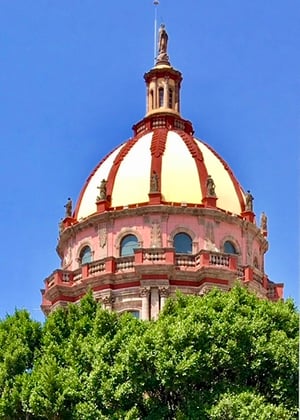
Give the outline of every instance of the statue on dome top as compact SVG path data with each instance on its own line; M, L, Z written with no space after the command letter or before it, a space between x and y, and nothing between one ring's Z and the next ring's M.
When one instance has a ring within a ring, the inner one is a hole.
M212 175L208 175L208 177L206 183L207 193L207 197L216 197L215 189L215 185L214 181L211 176Z
M159 29L158 44L158 55L156 60L156 64L161 63L169 64L169 58L167 53L168 41L168 35L166 31L165 26L164 24L161 24Z
M106 187L107 181L104 179L102 179L100 186L96 187L99 189L99 196L97 198L97 202L99 201L106 200L107 196Z
M158 52L159 54L166 53L167 53L168 34L167 33L164 24L161 24L159 30L159 35Z
M70 197L69 197L67 202L64 206L66 210L65 215L65 217L72 217L72 201Z
M251 193L250 190L248 190L245 196L245 211L252 212L253 212L253 202L254 198Z

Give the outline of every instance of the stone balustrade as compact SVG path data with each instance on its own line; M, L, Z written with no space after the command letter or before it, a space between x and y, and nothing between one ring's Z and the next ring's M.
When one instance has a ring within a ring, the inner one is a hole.
M85 264L73 271L57 269L45 281L47 291L55 285L62 285L66 287L70 287L74 284L92 278L114 273L125 273L134 272L138 266L156 265L160 264L174 266L179 270L192 271L196 271L205 267L213 269L214 268L222 269L236 273L236 276L245 281L257 281L265 287L267 281L259 270L252 267L244 267L238 266L238 256L234 255L202 250L196 254L175 254L174 248L137 248L132 256L114 257L110 257L95 261Z

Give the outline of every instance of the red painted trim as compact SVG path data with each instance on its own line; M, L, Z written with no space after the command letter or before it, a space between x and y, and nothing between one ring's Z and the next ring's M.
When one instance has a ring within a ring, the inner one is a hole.
M203 156L201 151L195 142L195 139L190 135L182 131L176 131L176 132L183 140L188 149L192 156L195 162L197 167L200 185L202 194L202 198L206 197L206 182L208 175L207 169L205 165Z
M86 189L91 179L98 169L110 155L114 153L122 144L116 147L101 160L91 173L85 182L85 183L79 195L79 198L77 199L76 206L75 208L73 217L77 219L78 212L81 204L81 201L85 192ZM101 181L100 179L99 182Z
M151 180L151 176L152 176L154 172L158 175L159 188L158 189L161 193L161 185L162 175L161 171L162 165L162 157L165 150L167 137L168 133L168 129L164 128L157 128L159 129L154 129L150 148L152 157L151 164L150 175L149 179ZM150 187L150 181L149 183L149 189Z
M140 282L138 281L132 281L134 282L129 282L115 285L111 284L108 284L95 287L92 287L92 291L99 291L108 289L112 290L116 290L128 288L133 287L140 287ZM79 293L78 295L74 296L60 295L52 301L49 301L51 306L55 305L58 302L64 302L73 303L78 301L79 300L86 294L87 290L83 293Z
M223 165L225 170L227 171L233 184L238 197L242 213L245 209L245 204L243 194L243 189L227 163L212 147L203 141L199 140L202 143L220 160Z
M204 283L208 282L211 283L217 284L228 285L228 281L226 280L211 278L207 277L199 281L179 280L170 280L170 286L185 286L198 287Z

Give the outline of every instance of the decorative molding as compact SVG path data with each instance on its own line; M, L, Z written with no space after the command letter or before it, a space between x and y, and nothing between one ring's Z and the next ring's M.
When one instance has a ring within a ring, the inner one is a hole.
M98 229L99 247L104 248L107 243L107 228L104 226L99 226Z
M140 295L143 299L143 297L148 297L150 294L150 287L144 287L140 289Z
M159 293L161 297L167 298L169 296L170 292L170 288L169 287L161 286L163 287L159 287Z
M157 221L153 221L151 225L151 238L150 247L153 248L161 248L162 246L161 227L159 222Z

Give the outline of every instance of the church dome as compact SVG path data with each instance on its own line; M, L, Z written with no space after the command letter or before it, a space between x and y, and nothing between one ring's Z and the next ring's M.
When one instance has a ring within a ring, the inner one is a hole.
M150 121L142 121L134 129L140 132L132 138L115 149L102 160L90 175L81 192L75 211L75 219L81 220L97 212L97 206L96 201L102 180L106 181L106 193L111 209L132 206L141 206L149 204L149 194L159 192L159 204L166 204L196 206L204 206L204 202L207 195L207 180L209 175L214 182L217 208L236 214L241 214L245 208L245 195L239 183L226 162L206 143L193 137L192 133L186 132L192 127L177 117L156 114ZM175 127L181 125L181 129Z
M246 203L248 198L253 199L250 194L245 194L229 166L209 145L195 138L192 123L182 118L180 111L180 87L183 74L171 66L167 52L168 36L163 25L160 27L159 48L155 66L144 75L146 86L146 116L133 127L134 133L133 137L115 149L101 161L88 178L80 194L74 213L74 219L80 221L96 213L102 213L103 211L150 205L182 205L192 207L214 207L238 215L253 208Z
M71 197L66 204L65 217L60 221L57 250L62 265L45 279L42 308L46 315L57 307L80 300L84 293L91 289L95 298L101 302L105 308L119 312L127 311L145 320L156 319L168 296L174 296L178 289L185 294L197 294L201 296L214 287L229 291L237 279L262 297L276 300L282 297L283 285L270 282L264 271L264 255L268 248L267 235L267 217L263 213L261 217L260 226L257 226L253 209L253 197L249 190L245 193L228 165L208 144L194 137L194 130L191 122L182 118L180 111L180 87L182 79L182 74L171 66L167 52L168 36L163 25L159 33L159 47L155 66L144 75L146 86L146 113L144 118L133 126L133 136L104 157L89 176L81 191L74 210Z

